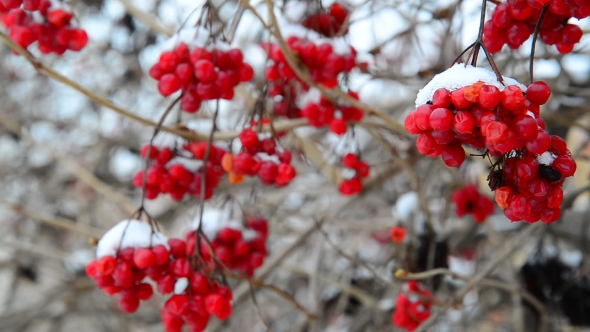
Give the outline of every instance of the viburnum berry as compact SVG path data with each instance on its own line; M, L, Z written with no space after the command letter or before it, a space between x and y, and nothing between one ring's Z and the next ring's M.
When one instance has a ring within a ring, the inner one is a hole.
M400 226L394 226L390 231L390 236L392 241L396 243L401 243L405 238L406 234L406 230L404 227Z
M487 217L493 213L494 208L493 201L484 195L480 193L475 185L468 185L461 189L453 192L452 199L455 204L456 209L455 212L458 217L462 217L468 214L473 214L475 221L480 223L484 221Z

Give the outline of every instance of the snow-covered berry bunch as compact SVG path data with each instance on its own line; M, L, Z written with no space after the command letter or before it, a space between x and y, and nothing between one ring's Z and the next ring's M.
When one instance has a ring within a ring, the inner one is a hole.
M459 167L465 159L465 151L462 144L477 150L486 147L495 154L499 154L534 145L538 137L548 136L544 129L544 123L539 116L539 106L547 101L551 91L545 83L539 82L533 83L529 92L525 95L523 91L527 89L512 79L504 78L512 85L506 86L496 80L495 74L485 69L457 64L448 70L438 75L418 94L416 111L409 114L405 121L405 127L412 134L418 134L417 147L420 153L433 157L441 156L448 167ZM539 154L545 152L538 149L532 149Z
M242 182L245 176L257 176L263 184L268 186L275 185L280 188L287 185L296 177L296 170L291 164L292 156L291 152L287 149L277 145L276 140L270 134L260 133L256 132L253 128L246 128L240 133L239 138L242 145L242 151L236 154L226 153L223 157L222 165L225 171L230 174L230 183L235 184Z
M9 36L18 44L25 49L35 42L38 42L37 46L40 52L44 54L55 53L61 56L66 50L77 51L82 50L88 42L88 34L82 29L73 27L70 23L73 17L71 13L59 8L52 9L50 0L0 0L0 14L3 23L9 30ZM37 16L33 14L40 14Z
M409 281L404 287L404 291L399 294L396 303L395 311L392 315L393 324L397 327L402 328L408 331L414 331L419 325L430 317L430 314L432 294L417 281Z
M227 211L215 209L209 209L204 212L202 219L203 223L202 229L210 241L211 248L215 256L227 269L252 276L254 271L262 265L267 255L266 242L269 232L268 224L267 220L261 217L252 217L246 218L243 222L233 219ZM216 263L212 260L211 252L208 244L203 237L199 238L200 256L214 268ZM198 237L194 230L186 234L187 250L194 253ZM198 227L198 220L195 220L194 228Z
M358 108L348 105L344 102L336 104L327 99L322 95L318 102L309 102L302 110L303 117L307 118L310 124L315 127L329 126L330 131L338 135L343 135L347 130L347 122L360 122L364 116L364 112ZM355 92L349 91L348 95L357 100L359 100L359 95Z
M181 331L183 325L187 324L195 331L203 331L207 325L211 314L223 321L231 315L232 291L209 277L209 273L194 270L190 258L193 254L182 239L168 239L160 233L152 230L150 226L138 220L125 220L118 224L107 232L98 243L97 258L87 265L86 272L106 294L118 297L119 305L124 312L132 313L138 310L141 301L149 300L154 292L148 278L156 284L157 291L164 295L172 295L165 304L162 310L163 323L166 331Z
M208 161L204 162L205 155L207 151L208 142L190 142L182 145L178 148L164 145L159 147L156 142L149 151L149 145L144 145L141 151L142 157L147 158L149 152L150 164L145 175L143 170L137 171L132 183L138 188L142 188L145 176L146 187L145 195L146 199L154 199L161 194L169 194L175 201L180 201L187 195L194 195L197 199L201 198L203 175L205 179L205 190L204 195L205 199L209 199L225 173L221 165L221 160L226 150L211 144Z
M326 10L322 10L309 16L304 18L302 22L302 25L309 29L313 30L326 37L331 37L344 35L348 33L348 27L342 29L345 23L350 14L349 10L339 3L334 3Z
M340 185L339 190L341 194L346 196L358 194L362 191L362 179L367 178L370 173L370 166L366 162L362 161L358 155L351 153L347 153L342 159L342 164L345 168L345 172L350 174L343 174L343 176L347 178L341 182Z
M254 76L253 68L249 64L244 62L241 50L232 48L228 45L218 42L214 46L189 48L188 44L180 42L173 50L163 52L160 56L159 61L150 68L150 76L158 81L158 89L161 95L166 97L180 90L183 91L181 102L182 109L190 114L199 111L201 101L219 99L233 100L234 94L234 87L243 82L249 82Z
M512 221L523 221L531 223L541 220L548 224L554 222L561 217L561 205L563 198L563 185L565 178L573 176L576 170L576 164L571 155L564 140L557 136L551 136L549 140L549 147L546 152L539 155L533 153L528 150L516 151L505 159L501 169L496 170L490 174L490 186L495 192L496 201L500 207L504 209L505 216Z
M540 25L539 36L547 45L556 45L557 50L561 53L570 53L576 44L581 40L583 33L582 29L577 25L568 23L569 19L573 17L580 19L590 16L590 4L585 0L511 0L506 3L501 3L497 5L490 20L486 22L484 29L484 43L492 54L500 51L505 43L512 49L518 49L534 32L540 18L543 7L547 5L547 10Z
M480 192L475 184L471 184L453 192L452 199L455 205L455 212L458 217L462 217L468 214L472 214L476 222L481 223L489 216L493 214L494 210L494 203L491 199Z
M411 134L418 134L417 147L420 153L433 157L441 155L445 164L451 167L459 167L466 158L462 144L478 150L487 148L485 154L500 158L493 166L493 171L490 175L490 188L494 191L501 187L508 187L495 195L509 220L523 220L533 223L541 218L546 224L557 220L560 214L559 207L547 206L540 203L545 201L555 187L562 187L564 178L572 176L577 168L564 141L545 132L545 124L540 115L540 106L547 102L551 93L550 87L544 82L535 82L526 87L509 78L503 78L508 87L497 81L493 73L484 69L459 64L437 76L418 94L416 111L409 114L405 121L405 127ZM533 204L538 213L531 214ZM516 163L521 169L518 174Z

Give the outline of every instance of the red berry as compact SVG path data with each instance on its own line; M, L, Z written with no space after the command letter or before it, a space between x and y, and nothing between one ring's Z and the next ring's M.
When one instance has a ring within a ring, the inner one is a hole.
M422 105L417 108L414 114L414 118L416 126L422 130L429 130L431 129L430 122L430 116L434 109L431 105Z
M513 114L518 114L525 106L525 97L524 97L521 89L517 86L507 86L502 92L502 104L505 108L516 113Z
M140 269L143 269L151 267L155 265L156 263L157 258L155 253L151 250L147 248L140 248L135 251L134 258L134 262L136 267Z
M452 92L451 94L451 98L453 105L457 108L461 109L468 108L472 103L465 98L464 93L466 89L465 87L459 89Z
M175 74L166 74L161 77L159 82L158 83L158 89L162 96L166 97L170 95L179 90L180 90L181 86L181 82Z
M481 89L479 95L479 104L483 107L487 109L495 109L500 102L502 98L502 94L500 90L496 86L490 85L484 85Z
M569 177L574 175L577 167L575 162L572 158L571 156L565 155L561 155L554 160L551 166L560 173L562 177Z
M438 108L434 109L429 118L430 127L437 131L446 131L452 128L453 124L453 113L449 110L445 108Z
M185 258L181 258L172 262L170 268L173 275L177 278L184 278L189 277L192 271L192 269L189 261Z
M259 142L258 135L256 132L251 129L244 129L240 134L239 138L243 146L247 149L254 148L258 147Z
M146 283L142 283L138 285L138 296L140 300L148 301L153 295L153 289L151 285Z
M194 65L194 72L195 76L200 82L205 83L211 83L215 81L217 77L217 74L215 70L215 66L212 61L207 60L203 59L197 61Z
M527 143L526 146L527 150L535 154L539 154L539 155L547 151L551 145L551 141L550 136L546 131L542 130L543 131L539 131L537 136L535 140Z
M422 130L416 125L415 116L415 112L410 112L412 113L409 113L404 122L404 126L409 133L414 135L423 133L422 132Z
M121 309L122 310L127 313L132 313L136 311L139 307L139 298L136 293L129 292L125 292L119 301L119 305Z
M177 259L186 257L187 253L186 252L186 242L180 239L175 238L171 238L168 240L168 244L170 247L170 253L173 257Z
M56 27L62 27L69 23L73 16L72 14L65 11L61 9L57 9L53 10L47 12L46 18L49 23L50 24Z
M544 82L540 81L536 81L527 87L526 98L533 103L538 105L542 105L546 104L551 94L551 90L549 86Z
M346 132L347 126L346 122L342 119L333 119L330 123L330 131L338 135L342 135Z
M443 148L442 155L442 159L445 164L449 167L458 168L464 161L466 156L465 151L461 145L457 144L449 144Z
M342 162L345 167L350 168L356 168L357 164L359 163L359 159L357 155L350 153L349 153L343 157Z
M152 248L152 250L156 257L156 261L155 265L160 266L168 263L170 254L168 250L165 246L161 245L157 245Z
M445 88L439 88L434 92L432 100L432 107L435 108L448 108L451 104L451 93Z
M176 283L176 279L171 275L166 275L161 278L161 279L157 281L157 291L163 294L168 294L173 292Z
M95 267L96 271L96 275L101 276L108 276L112 275L114 271L117 266L117 259L111 256L104 256L97 260L96 259Z
M458 133L463 133L465 134L472 133L475 128L476 124L474 119L468 112L464 111L458 111L455 115L453 121L453 125L455 129Z

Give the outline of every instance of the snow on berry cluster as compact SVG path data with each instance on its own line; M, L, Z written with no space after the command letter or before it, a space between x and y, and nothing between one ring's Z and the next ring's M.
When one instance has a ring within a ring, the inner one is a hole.
M204 198L208 199L212 197L214 189L216 188L225 172L221 166L221 160L227 151L214 145L210 148L208 161L204 162L208 142L192 142L159 146L156 141L150 150L147 144L142 147L141 154L146 159L149 152L150 165L145 176L143 170L138 171L134 177L133 184L138 188L143 188L144 176L146 184L145 197L153 200L161 194L169 194L172 199L180 201L187 195L192 195L199 199L201 198L202 183L204 172L205 186Z
M261 217L254 216L247 218L243 222L233 219L227 210L214 209L210 209L205 211L202 218L203 222L203 231L207 236L210 241L211 248L216 258L229 270L234 271L252 276L255 270L263 264L267 253L266 242L269 232L268 224L267 220ZM201 256L206 262L210 263L212 268L215 267L215 263L212 259L208 244L202 237L199 240L200 252ZM197 235L194 230L186 234L187 250L194 253L197 240ZM196 219L192 227L196 230L200 221Z
M557 221L561 215L561 205L563 198L563 185L565 178L573 176L576 170L576 164L571 156L571 152L567 149L566 142L558 136L552 136L544 142L539 144L548 144L548 150L539 155L527 150L517 151L506 157L500 168L490 174L490 187L495 190L496 201L500 207L504 209L505 216L512 221L518 221L523 220L529 223L533 223L539 220L547 224Z
M567 23L570 18L582 19L590 16L590 3L586 0L509 0L508 2L497 5L490 20L484 25L484 43L492 54L500 51L505 43L512 49L518 49L534 32L540 17L543 6L547 6L547 10L540 27L539 36L547 45L556 45L557 50L561 53L569 53L582 38L583 32L581 28L574 24Z
M173 50L165 51L161 54L158 62L152 66L149 73L152 78L158 80L158 89L161 95L166 97L182 89L181 108L188 113L194 113L198 111L202 101L220 99L232 100L234 96L234 87L243 82L249 82L254 76L253 68L249 64L244 62L241 50L232 48L228 45L218 42L209 47L199 46L192 49L185 43L181 42Z
M222 165L225 171L230 174L230 183L235 184L242 182L246 176L258 176L262 184L269 186L274 185L278 187L283 187L289 184L296 176L296 169L291 165L292 157L291 152L287 149L277 145L275 138L268 134L256 132L253 128L247 128L242 130L239 137L242 147L242 151L236 154L227 153L223 156Z
M406 330L407 331L414 331L419 325L430 317L430 314L432 294L417 281L409 281L404 287L404 291L399 294L396 303L395 311L392 315L392 321L395 326Z
M565 178L574 175L576 165L564 141L557 137L551 137L545 130L545 124L540 115L540 106L547 102L551 93L550 87L544 82L535 82L525 87L505 77L504 82L513 83L507 86L495 81L494 74L483 69L456 65L443 73L438 75L418 94L416 111L409 114L405 121L405 127L412 134L418 134L417 147L420 153L433 157L441 155L444 162L451 167L459 167L466 157L462 144L477 150L486 148L490 156L500 158L493 166L494 170L490 175L490 188L494 191L501 187L506 187L496 194L496 199L507 217L512 221L523 220L534 223L540 219L547 223L557 220L560 214L559 204L554 201L549 205L545 203L555 187L555 196L559 194Z
M35 42L38 42L38 48L40 52L44 54L55 53L61 56L66 50L77 51L82 50L86 45L88 41L88 34L82 29L73 27L70 23L73 17L71 13L59 8L52 9L50 0L0 0L0 16L4 25L9 29L9 36L18 44L25 49ZM35 19L38 16L39 20Z
M313 30L326 37L331 37L345 35L348 33L348 26L344 29L343 27L350 14L349 10L339 3L334 3L327 10L323 10L303 18L302 25L309 29Z
M476 185L471 184L453 192L452 199L455 204L455 212L458 217L462 217L468 214L472 214L476 222L480 223L486 220L487 217L493 214L494 210L494 204L492 200L479 191Z
M358 194L362 191L362 179L367 178L370 173L370 166L365 162L360 159L359 155L351 153L347 153L342 159L342 164L345 168L345 173L344 171L342 176L346 178L340 184L339 190L341 194L346 196Z
M494 153L506 153L514 149L522 148L527 144L533 144L538 135L546 135L543 122L539 115L539 105L545 103L549 97L548 85L541 83L532 83L533 88L525 98L522 85L510 85L505 87L497 81L492 73L484 69L458 64L438 75L418 94L416 110L408 115L405 121L405 127L412 134L418 134L417 147L419 152L430 157L442 156L443 160L448 167L459 167L465 159L465 151L461 145L469 146L477 151L486 147ZM468 83L463 86L455 84L458 79L460 83ZM429 101L423 103L424 98Z
M202 271L195 271L190 259L193 255L183 240L173 238L168 239L158 232L153 231L150 226L138 220L124 220L108 231L99 241L97 249L97 258L88 264L86 272L106 294L118 297L119 306L125 313L132 313L138 310L141 301L147 301L152 297L154 291L148 278L154 282L159 293L170 296L161 311L165 330L171 332L181 331L185 323L194 331L205 330L211 314L224 321L231 315L232 292L229 288L208 277L209 273Z
M301 112L303 117L307 118L310 124L315 127L329 126L330 131L338 135L343 135L347 130L347 122L360 122L364 116L364 112L358 108L348 105L344 102L333 102L329 100L324 96L319 94L314 94L312 90L308 95L317 95L319 100L317 102L311 101L304 106ZM359 95L355 92L349 91L348 95L357 100L359 100Z

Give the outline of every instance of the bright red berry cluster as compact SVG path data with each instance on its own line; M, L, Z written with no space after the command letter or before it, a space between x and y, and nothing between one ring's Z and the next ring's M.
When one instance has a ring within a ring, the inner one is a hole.
M528 39L534 31L539 20L543 6L549 6L540 27L539 36L547 45L555 45L560 53L568 53L572 51L575 44L581 40L583 32L579 26L567 23L571 16L580 19L590 16L590 4L585 0L510 0L506 3L501 3L496 7L490 20L486 22L484 29L484 43L490 52L495 53L500 51L505 43L512 49L517 49Z
M458 217L462 217L468 214L473 214L475 221L479 223L483 222L489 215L493 214L494 208L494 204L492 200L480 192L474 184L470 184L452 193L452 199L455 204L455 212Z
M477 150L487 147L493 154L498 155L525 147L538 155L546 151L548 146L543 143L550 137L545 130L545 122L539 117L540 105L546 104L551 92L549 86L543 82L535 82L529 85L526 96L519 87L515 85L506 87L502 92L497 86L478 83L452 91L442 88L435 91L431 103L420 106L405 119L405 127L412 134L419 134L417 146L420 153L433 157L441 156L446 165L450 167L459 167L466 158L462 143Z
M224 169L231 174L236 174L239 176L257 176L263 184L268 186L273 185L280 187L288 185L296 176L296 169L291 165L292 157L291 152L287 149L277 146L275 139L272 137L261 139L258 133L250 128L246 128L240 133L239 138L242 144L242 151L235 155L227 154L226 158L231 160L224 164Z
M361 160L358 155L351 153L347 153L342 159L342 165L348 170L352 171L354 174L353 176L341 182L339 189L342 194L346 196L358 194L362 191L362 179L368 177L370 173L370 166L365 162Z
M82 29L71 27L72 14L61 9L51 9L51 2L47 0L0 0L0 13L3 23L9 30L9 36L18 44L26 49L33 43L37 41L39 51L44 54L55 53L61 56L66 50L77 51L82 50L86 45L88 41L88 34ZM40 22L36 21L34 16L37 12L42 19Z
M350 13L345 7L338 3L334 3L328 10L313 14L307 17L302 21L302 25L309 29L313 30L327 37L331 37L344 35L348 33L348 26L345 30L343 27Z
M358 108L348 105L340 104L336 105L322 95L319 103L310 103L305 106L302 111L303 117L307 118L311 125L317 127L329 126L330 131L338 135L343 135L347 130L347 122L360 122L364 116L364 112ZM350 91L347 94L358 101L359 97L357 93Z
M405 329L408 331L414 331L419 325L430 317L431 302L432 296L431 292L426 289L417 281L409 281L407 285L407 291L399 294L396 303L396 307L394 312L392 315L392 321L395 326Z
M267 254L266 243L269 232L268 223L266 219L259 217L252 217L246 220L244 230L228 227L224 227L217 233L216 237L211 239L211 248L216 258L224 264L228 269L240 272L252 276L254 271L262 265ZM200 242L200 253L202 258L207 262L212 263L212 267L216 266L211 258L209 247L205 240L201 237ZM187 239L187 247L189 252L194 252L195 248L196 238L195 232L189 232L186 237Z
M189 259L194 253L188 249L186 243L179 239L170 238L168 242L168 248L162 244L147 248L125 248L118 250L116 256L104 256L90 262L86 269L87 273L106 294L111 295L119 294L119 304L122 310L127 313L133 313L139 308L140 300L149 300L153 294L153 287L146 281L146 276L156 283L158 292L165 295L179 293L170 297L162 309L163 321L166 331L181 331L183 325L188 324L193 331L203 331L207 325L210 315L214 315L221 320L227 319L231 314L231 305L232 293L230 289L207 277L203 273L194 271ZM185 277L188 284L184 290L175 290L177 282Z
M297 37L289 37L287 43L290 49L297 54L299 58L309 69L310 76L314 82L322 84L329 88L335 88L338 84L338 74L350 72L356 66L356 50L350 46L346 54L340 54L339 50L335 50L333 45L329 43L323 43L317 46L314 42L302 40ZM273 63L266 71L266 78L271 85L268 92L272 96L280 95L285 96L285 87L292 79L302 83L291 67L288 64L282 51L278 45L272 44L267 44L263 47L268 48L269 56ZM304 85L305 90L310 88Z
M146 191L145 195L147 199L154 199L161 194L169 194L175 201L181 201L185 195L193 195L200 200L203 176L202 166L196 169L191 170L179 162L175 162L177 153L169 148L163 148L159 149L153 145L149 156L152 163L147 170L146 185ZM214 190L219 183L221 178L225 173L221 166L221 159L227 150L211 145L208 160L205 165L205 191L204 196L206 200L212 197ZM191 153L196 160L203 160L205 156L207 148L207 142L195 142L184 145L183 149ZM134 185L139 188L143 188L144 171L140 170L135 176L133 180ZM149 145L145 145L141 151L142 157L147 158ZM187 158L187 155L177 157L179 158ZM188 159L190 162L195 160Z
M497 86L478 83L452 91L442 88L435 91L431 101L409 114L405 121L405 127L411 133L420 135L417 141L418 152L433 157L441 155L444 162L451 167L459 167L466 157L461 143L479 149L487 148L486 154L499 158L489 178L490 188L496 192L496 201L504 210L506 217L513 221L523 220L532 223L540 219L547 224L559 219L561 212L560 206L563 193L562 186L566 177L574 176L576 165L566 144L561 138L549 135L545 130L545 123L540 117L540 106L547 102L551 94L551 88L544 82L535 82L529 85L525 93L516 85L508 86L501 91Z
M191 51L185 43L181 43L172 51L167 51L162 53L158 62L150 70L150 76L158 81L158 88L161 95L166 97L182 89L181 108L188 113L193 113L199 110L201 101L219 99L233 100L234 94L234 87L240 83L250 81L254 75L253 67L243 61L243 53L238 49L231 49L226 52L219 49L208 50L199 46Z
M565 141L557 136L551 136L548 150L540 156L533 153L528 150L522 150L507 158L499 166L501 167L490 174L490 187L495 190L496 201L500 207L504 209L505 216L512 221L518 221L523 220L529 223L533 223L540 220L548 224L554 222L561 217L561 205L563 198L563 185L565 178L573 176L576 170L576 164L567 148Z

